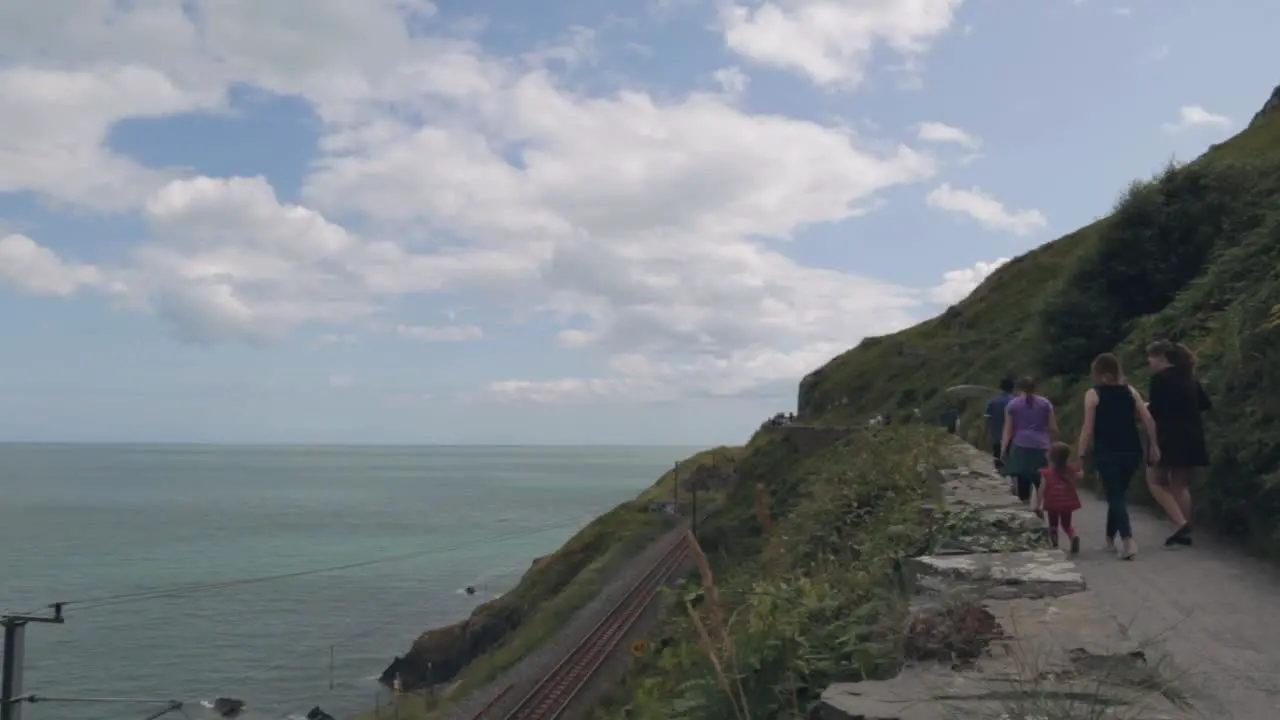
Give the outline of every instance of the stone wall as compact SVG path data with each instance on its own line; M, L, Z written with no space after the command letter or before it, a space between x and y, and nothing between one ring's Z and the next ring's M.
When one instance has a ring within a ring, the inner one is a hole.
M941 629L959 635L968 627L981 629L981 640L969 657L911 662L892 680L836 684L822 693L821 720L949 720L953 718L1124 718L1128 720L1183 720L1190 717L1164 697L1146 657L1099 604L1072 561L1062 551L1047 548L1047 534L1044 548L1019 552L979 552L982 542L975 540L933 555L909 559L905 564L906 584L911 593L909 619L903 630L903 647L912 647L917 634L928 630L935 641ZM1008 481L995 473L990 456L970 446L956 444L953 467L942 470L947 510L972 510L1004 527L1022 527L1022 537L1034 538L1042 524L1009 490Z
M762 428L762 432L767 435L781 437L792 443L801 455L809 455L820 451L844 438L848 438L855 428L845 427L824 427L800 424L777 426L767 426Z

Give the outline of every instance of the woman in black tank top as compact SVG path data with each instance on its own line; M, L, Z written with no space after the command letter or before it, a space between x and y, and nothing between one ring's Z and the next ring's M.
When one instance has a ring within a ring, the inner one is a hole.
M1148 447L1153 462L1158 460L1159 453L1155 423L1137 391L1125 383L1118 359L1114 355L1107 353L1094 358L1091 371L1095 385L1085 395L1085 418L1078 444L1081 457L1092 454L1094 466L1102 482L1108 507L1106 530L1106 548L1115 551L1117 534L1124 544L1117 552L1121 559L1133 559L1137 554L1127 506L1127 494L1132 477L1143 464L1143 449L1137 423L1142 422L1148 436Z

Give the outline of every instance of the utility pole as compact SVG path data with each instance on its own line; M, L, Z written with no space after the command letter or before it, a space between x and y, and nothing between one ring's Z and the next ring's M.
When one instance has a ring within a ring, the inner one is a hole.
M673 495L674 509L677 514L679 513L679 463L678 461L673 464Z
M695 476L694 482L691 483L692 508L691 513L691 530L695 540L697 537L698 519L697 498L698 484Z
M0 689L0 720L22 720L24 646L26 625L33 622L63 624L63 603L55 603L52 607L55 614L51 617L44 617L24 615L7 615L0 617L0 623L4 630L4 651Z

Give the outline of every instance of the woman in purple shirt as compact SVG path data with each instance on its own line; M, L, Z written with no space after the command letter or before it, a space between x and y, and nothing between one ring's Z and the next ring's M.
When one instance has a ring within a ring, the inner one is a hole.
M1018 384L1019 396L1010 401L1006 407L1002 447L1007 448L1004 463L1004 473L1015 479L1018 497L1025 502L1030 502L1033 488L1038 488L1040 480L1040 470L1047 466L1047 452L1058 432L1056 416L1052 403L1046 398L1036 394L1035 380L1025 376Z

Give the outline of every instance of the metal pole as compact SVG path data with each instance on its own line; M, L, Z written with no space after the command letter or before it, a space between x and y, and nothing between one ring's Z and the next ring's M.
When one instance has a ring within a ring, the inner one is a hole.
M3 622L4 632L3 683L0 691L0 720L21 720L23 702L19 699L22 693L22 668L26 622L5 618Z
M691 493L692 492L691 530L695 540L697 537L698 518L697 503L697 492L698 488L696 480L692 485Z
M329 689L334 690L334 656L335 654L334 645L330 645L330 668Z
M675 511L679 513L679 463L678 461L673 464L673 501L675 505Z
M64 622L62 614L62 603L53 604L54 617L45 617L21 615L10 615L0 618L0 622L4 629L4 653L0 683L0 720L21 720L23 703L23 673L26 625L31 622L60 624Z

